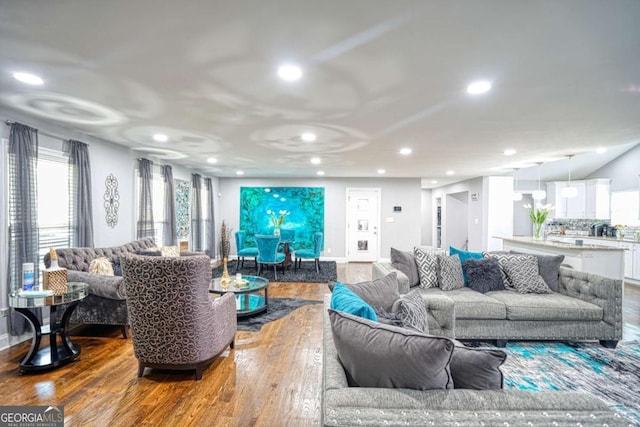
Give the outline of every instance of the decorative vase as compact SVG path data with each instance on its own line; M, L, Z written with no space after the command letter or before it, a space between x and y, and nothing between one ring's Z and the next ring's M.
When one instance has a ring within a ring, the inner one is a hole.
M533 223L533 236L535 240L543 240L544 238L544 223Z
M220 282L221 285L225 290L231 282L232 281L227 268L228 259L226 258L227 257L223 258L223 269L222 276Z
M276 236L280 236L280 228L276 227L274 229L274 235Z

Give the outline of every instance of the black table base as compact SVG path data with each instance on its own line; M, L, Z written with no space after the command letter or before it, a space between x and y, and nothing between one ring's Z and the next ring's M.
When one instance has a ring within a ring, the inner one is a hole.
M74 301L67 304L61 322L57 321L56 312L58 305L51 305L50 318L50 326L45 326L41 325L40 321L36 315L28 308L13 308L23 315L31 323L34 334L30 348L26 355L19 362L20 369L24 373L50 370L74 361L78 359L80 352L80 346L73 344L67 334L68 324L72 313L80 301ZM40 348L41 342L43 336L48 336L49 344L47 347ZM60 336L60 343L57 341Z

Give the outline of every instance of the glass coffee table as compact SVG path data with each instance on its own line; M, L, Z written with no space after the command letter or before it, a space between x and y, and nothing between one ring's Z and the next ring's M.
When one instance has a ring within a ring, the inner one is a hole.
M242 275L242 281L238 282L232 278L231 282L226 287L221 284L221 278L215 278L211 280L209 292L221 295L227 292L234 292L236 301L237 317L245 317L261 313L267 310L268 304L268 289L269 281L262 277L246 275Z
M67 292L61 295L53 295L49 292L23 292L15 291L9 294L9 306L24 316L32 324L33 334L31 346L27 354L21 358L19 365L22 372L35 372L53 369L78 359L80 352L80 346L71 342L70 338L67 333L69 320L75 308L88 294L88 285L84 283L76 283L70 282L68 286ZM50 325L42 325L39 318L29 309L43 307L50 307ZM40 348L42 337L47 337L49 341L48 346ZM58 307L64 310L62 320L58 320L57 311Z

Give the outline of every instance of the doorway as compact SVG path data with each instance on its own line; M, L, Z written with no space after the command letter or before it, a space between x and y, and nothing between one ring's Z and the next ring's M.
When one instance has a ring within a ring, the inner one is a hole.
M445 228L445 242L442 242L447 246L453 246L460 249L467 250L468 246L468 192L464 192L449 194L446 197L445 212L445 220L444 224Z
M378 260L380 207L381 191L379 188L365 189L351 189L347 188L347 244L346 253L348 262L374 262Z

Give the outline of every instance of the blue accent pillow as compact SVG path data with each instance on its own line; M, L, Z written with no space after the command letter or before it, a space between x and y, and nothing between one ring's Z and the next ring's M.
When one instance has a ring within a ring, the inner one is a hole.
M465 266L464 261L470 259L474 259L478 260L483 258L483 252L474 252L466 251L450 246L449 250L449 254L452 256L456 254L459 256L460 261L462 265L463 276L464 280L464 286L467 287L469 286L469 282Z
M379 321L373 308L369 305L360 297L341 282L336 282L336 283L333 289L331 300L331 307L332 309L344 312L364 318L374 321Z

